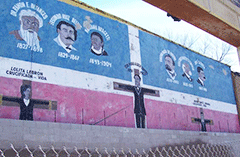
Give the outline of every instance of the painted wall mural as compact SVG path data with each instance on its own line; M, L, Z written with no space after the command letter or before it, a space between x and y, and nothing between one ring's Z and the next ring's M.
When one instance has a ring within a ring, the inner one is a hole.
M231 79L231 72L229 67L223 64L221 64L211 59L202 56L180 46L153 35L140 31L140 39L141 53L142 63L148 71L149 74L144 81L145 84L147 84L186 93L197 95L203 97L225 102L235 104L235 99L234 94L229 95L233 90L233 87ZM225 85L224 89L220 90L220 86Z
M240 7L240 0L230 0L232 3L239 7Z
M5 2L1 7L2 12L0 18L1 24L0 40L3 46L0 47L0 118L9 118L13 119L70 123L145 128L190 130L240 132L234 95L230 67L200 55L192 51L156 36L152 35L107 15L103 16L96 11L83 10L79 4L70 0L59 1L14 0ZM206 117L206 122L201 128L199 122Z
M8 21L0 28L9 30L1 33L1 35L5 37L2 42L8 43L5 47L1 48L1 56L11 58L43 64L80 71L94 73L100 75L127 80L131 79L129 73L118 73L115 71L120 71L124 65L124 64L129 62L129 50L127 25L109 19L66 4L65 2L54 1L49 4L45 4L45 1L20 1L5 2L5 6L6 11L2 15L1 20ZM118 56L122 53L121 57ZM121 45L116 43L122 43Z

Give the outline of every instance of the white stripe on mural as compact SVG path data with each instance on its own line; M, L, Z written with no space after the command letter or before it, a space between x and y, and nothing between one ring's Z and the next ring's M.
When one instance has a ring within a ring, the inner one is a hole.
M12 59L0 57L0 76L10 78L23 79L27 80L58 85L77 88L103 92L131 96L133 97L133 93L116 90L113 89L113 82L121 82L121 83L134 85L133 82L126 81L107 77L99 75L92 74L61 68L33 63ZM204 98L189 94L174 91L155 87L143 85L143 87L154 89L160 91L160 97L155 97L146 95L145 98L151 99L153 100L171 103L186 105L188 106L201 107L212 110L229 113L237 114L236 106L237 105L218 101ZM33 76L30 79L29 76Z
M130 54L130 61L133 63L139 63L137 64L141 65L141 58L140 49L139 34L139 30L136 28L132 26L128 25L129 40ZM131 69L134 71L134 69L139 69L137 70L141 71L141 68L137 66L131 66ZM131 73L132 75L132 81L134 84L134 78L133 80L134 74L134 72ZM141 74L140 72L140 77L142 78ZM144 80L141 80L141 84L143 81Z

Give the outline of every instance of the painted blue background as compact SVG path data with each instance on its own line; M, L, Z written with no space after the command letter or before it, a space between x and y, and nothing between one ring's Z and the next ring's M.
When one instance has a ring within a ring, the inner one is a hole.
M139 30L140 45L142 62L143 67L148 71L148 75L144 76L143 81L144 84L155 86L195 95L207 98L225 102L229 103L236 104L234 94L231 75L231 71L228 66L193 52L178 45L165 40L161 38ZM169 76L166 71L165 66L164 59L163 55L163 62L159 62L159 54L165 49L169 50L176 56L175 69L177 75L175 79L179 81L179 84L168 82L166 80ZM183 82L188 82L186 78L182 77L183 71L181 66L178 66L178 60L181 56L185 56L193 63L194 69L192 77L194 79L192 84L194 88L183 86ZM207 89L207 92L199 90L200 85L196 82L198 78L197 67L194 63L197 60L204 64L205 68L204 72L206 77L205 83L205 87L203 87ZM227 71L227 75L223 74L223 70Z
M1 45L5 45L0 47L0 56L49 65L85 72L112 77L131 81L131 74L127 70L123 70L125 64L130 62L128 31L127 25L125 25L119 22L84 10L59 1L53 0L49 1L45 0L38 0L20 1L25 2L33 3L42 8L47 13L48 17L46 20L43 20L43 27L39 29L38 34L41 39L40 45L43 49L43 53L34 52L29 49L26 50L17 48L17 43L24 43L26 42L15 39L14 35L8 33L14 30L19 30L20 25L18 17L10 15L11 8L20 0L12 0L10 1L3 1L0 7L1 11L0 23L1 21L0 29ZM58 13L70 15L71 18L75 18L82 25L82 29L78 30L77 39L73 45L78 51L74 51L72 50L70 54L78 55L81 58L77 61L58 57L58 52L67 52L61 47L59 47L53 39L57 37L56 26L60 20L56 21L54 27L48 23L53 15L58 14ZM92 25L97 25L105 29L111 38L108 42L104 37L105 42L104 47L109 56L96 56L90 52L91 41L90 38L91 30L88 34L84 31L83 22L86 20L84 16L89 16L93 22ZM90 58L111 63L112 64L111 68L104 66L89 63Z

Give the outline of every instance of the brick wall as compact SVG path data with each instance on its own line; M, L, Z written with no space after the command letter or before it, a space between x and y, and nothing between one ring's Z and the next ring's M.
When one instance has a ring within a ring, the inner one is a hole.
M140 149L138 150L153 148L159 146L179 144L183 145L196 142L209 143L209 144L223 142L233 141L240 138L240 134L230 133L222 133L206 132L190 131L168 130L144 129L140 129L120 127L100 126L76 124L58 123L48 122L26 121L15 120L7 119L0 119L0 149L9 149L11 143L17 148L22 148L26 143L30 149L36 149L40 145L44 148L51 148L52 145L57 149L62 149L64 145L68 148L74 148L75 145L78 149L83 149L86 147L90 149L94 149L96 147L100 149L106 148L110 149L114 148L119 149L123 148L124 149Z

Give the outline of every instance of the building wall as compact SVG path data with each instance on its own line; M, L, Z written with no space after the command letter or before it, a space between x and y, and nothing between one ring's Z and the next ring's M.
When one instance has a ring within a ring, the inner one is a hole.
M16 149L24 148L26 143L30 150L39 148L39 144L44 150L49 150L53 145L56 150L66 147L67 149L72 151L75 146L79 150L87 148L92 151L97 147L99 151L104 151L106 147L108 151L115 148L118 153L122 149L127 150L130 148L134 153L137 148L140 151L144 150L154 149L159 146L168 146L185 145L183 146L194 144L195 146L199 144L219 144L238 141L240 135L233 133L222 133L210 132L206 133L193 131L186 131L147 129L137 129L120 127L81 125L61 123L21 121L19 121L8 119L0 119L1 126L6 126L0 128L0 146L1 150L5 150L10 149L10 144L13 144ZM237 148L237 146L233 148Z
M134 108L135 98L132 91L125 89L121 89L119 85L135 86L134 74L139 74L141 78L140 86L153 92L144 94L144 100L146 112L146 127L154 129L189 130L200 131L200 124L192 122L192 118L200 118L200 108L203 108L205 119L212 120L214 125L207 125L207 130L217 132L240 132L236 103L234 95L230 67L200 55L179 45L173 43L162 38L145 32L121 20L114 19L104 16L99 12L82 9L86 7L72 1L66 1L72 5L60 1L42 2L32 0L19 2L20 1L5 1L1 9L4 10L0 20L4 24L0 26L7 31L1 33L1 41L6 45L0 48L0 91L1 97L0 118L18 119L20 110L18 105L3 99L7 97L21 98L20 87L27 82L31 85L31 96L33 100L46 101L50 104L40 107L36 104L33 110L33 121L41 121L82 124L129 127L136 127ZM36 38L19 39L19 18L20 14L37 18L39 29ZM70 30L75 27L77 36L69 50L61 46L56 42L62 31L57 26L61 20L73 25L65 25ZM91 52L92 43L91 35L94 31L98 33L103 37L105 54L99 56ZM166 67L166 54L175 62L174 68L175 76L171 76ZM184 75L186 67L189 67L191 80L187 79ZM199 83L200 72L204 72L204 85ZM55 102L57 107L53 109L50 102Z
M129 96L81 89L70 87L66 87L50 84L32 82L33 94L38 96L32 98L43 99L58 100L58 107L57 111L38 109L34 109L34 121L44 121L65 123L84 124L93 124L97 123L96 125L110 126L135 127L135 121L133 112L133 96ZM146 99L145 100L147 115L147 128L156 129L185 130L189 130L200 131L200 124L191 122L191 117L200 117L200 109L196 107L183 105L161 101ZM207 126L207 131L220 132L239 132L238 116L235 114L204 109L205 118L213 120L214 124ZM12 93L19 95L19 89L15 87L21 86L22 82L16 79L5 78L1 77L2 84L1 89L5 89L2 95L7 95L14 96L15 94L9 94ZM19 119L19 107L1 106L0 118ZM14 84L15 88L10 89L12 82L19 82Z

